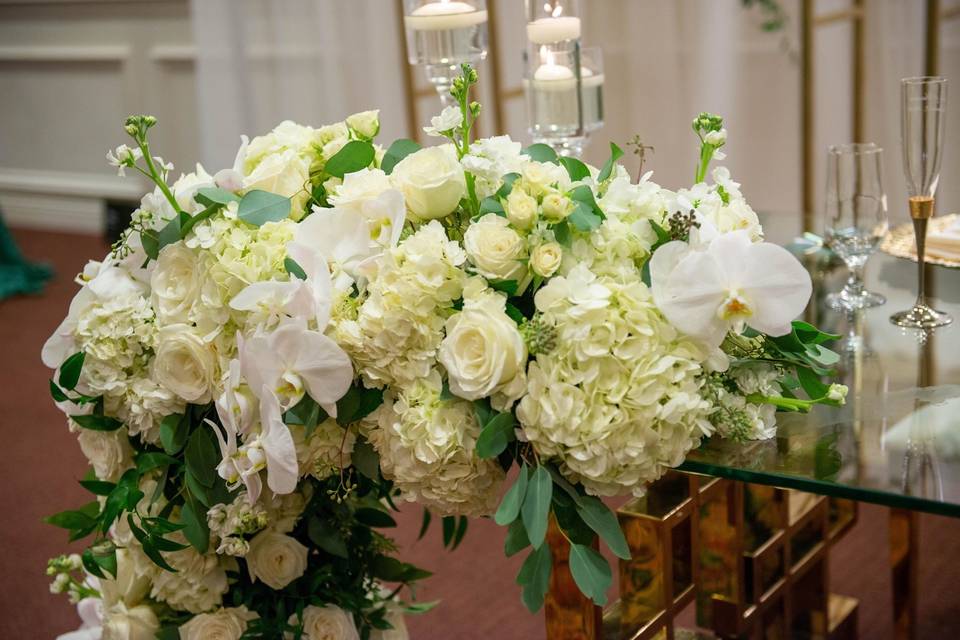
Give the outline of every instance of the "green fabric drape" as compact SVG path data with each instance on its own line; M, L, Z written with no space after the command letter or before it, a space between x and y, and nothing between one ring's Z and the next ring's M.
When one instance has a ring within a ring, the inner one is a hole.
M25 259L6 225L0 211L0 300L19 294L35 294L41 292L47 280L53 276L53 270L49 265L32 263Z

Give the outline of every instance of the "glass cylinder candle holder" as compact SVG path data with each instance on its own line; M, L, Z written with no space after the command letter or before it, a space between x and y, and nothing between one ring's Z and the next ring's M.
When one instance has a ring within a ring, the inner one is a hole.
M580 156L588 134L603 126L603 89L604 79L601 50L597 48L580 49L577 41L559 45L541 45L536 53L528 53L527 76L525 80L530 134L535 142L547 144L563 155Z
M527 18L527 38L532 45L547 45L572 40L579 40L581 36L581 24L578 0L526 0Z
M424 67L428 78L439 94L444 105L453 104L449 92L453 79L460 74L459 66L463 63L475 64L485 58L487 53L487 30L488 14L485 0L404 0L404 19L409 64Z

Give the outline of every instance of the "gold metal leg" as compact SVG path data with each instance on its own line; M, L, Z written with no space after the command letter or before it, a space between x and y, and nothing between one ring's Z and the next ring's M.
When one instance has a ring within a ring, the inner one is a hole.
M913 640L916 636L918 587L919 549L919 513L891 508L889 514L890 552L890 565L892 573L894 628L896 640Z

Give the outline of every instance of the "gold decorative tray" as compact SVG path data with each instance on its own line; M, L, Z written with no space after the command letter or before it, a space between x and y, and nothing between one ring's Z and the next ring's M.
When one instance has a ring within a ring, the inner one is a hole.
M916 262L917 258L913 227L911 222L896 227L890 230L881 243L880 249L884 252L895 257L906 259ZM951 214L932 218L928 223L928 234L935 231L941 231L951 226L959 218L960 214ZM926 263L955 268L960 268L960 260L931 255L928 248Z

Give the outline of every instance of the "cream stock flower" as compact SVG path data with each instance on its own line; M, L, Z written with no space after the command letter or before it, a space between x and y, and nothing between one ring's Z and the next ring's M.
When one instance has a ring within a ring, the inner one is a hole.
M507 219L493 213L488 213L472 224L467 230L464 237L464 248L471 262L479 274L489 279L502 280L518 280L525 274L525 267L522 261L526 256L526 248L523 239L510 227Z
M105 610L103 619L101 640L153 640L160 626L159 620L153 610L147 605L143 604L128 608L123 602L118 602Z

